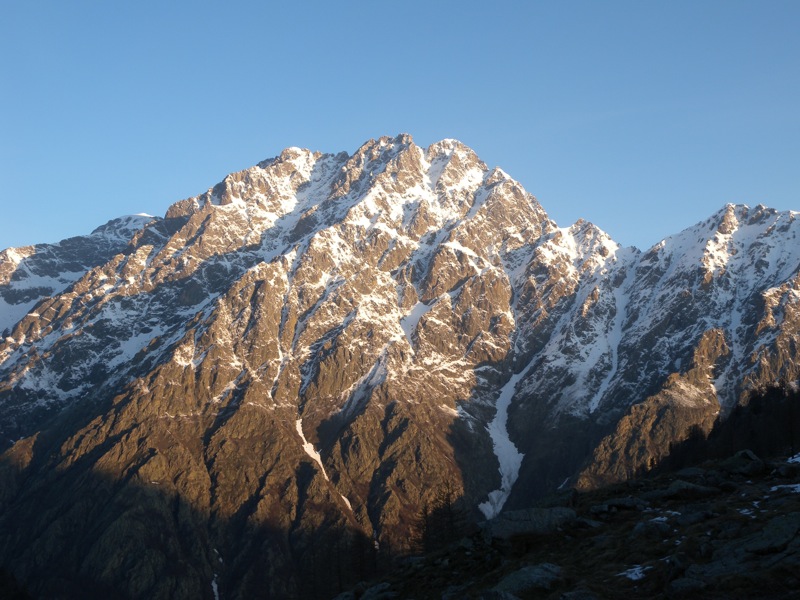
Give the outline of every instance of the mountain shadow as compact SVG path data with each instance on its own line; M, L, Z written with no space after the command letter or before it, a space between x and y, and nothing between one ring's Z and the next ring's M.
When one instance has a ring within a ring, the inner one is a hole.
M298 494L294 513L264 513L263 494L280 494L282 490L266 488L237 507L219 501L204 505L160 481L149 481L150 465L164 458L157 447L145 448L120 476L109 472L103 458L118 447L118 440L110 438L85 455L55 464L53 457L70 441L67 435L52 430L21 442L0 458L0 564L6 589L44 599L201 598L312 599L329 598L389 568L394 559L354 524L344 520L334 506L320 506L315 469L309 462L300 462L286 485ZM198 477L188 466L185 476Z
M458 495L456 486L448 481L437 490L435 498L432 503L425 503L421 509L417 520L414 543L414 548L418 553L425 554L441 550L460 540L466 535L476 529L471 517L471 513L464 497Z
M749 450L762 458L778 456L793 456L800 451L800 390L793 385L777 384L754 390L725 417L722 412L707 435L700 426L693 427L686 441L671 445L669 455L651 470L656 473L673 471L709 460L725 458L743 450Z

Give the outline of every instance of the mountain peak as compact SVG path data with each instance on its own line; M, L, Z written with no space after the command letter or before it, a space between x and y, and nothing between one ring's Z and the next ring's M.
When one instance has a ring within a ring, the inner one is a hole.
M376 564L375 548L405 548L423 511L447 496L473 517L530 506L531 499L562 486L594 459L614 478L648 469L688 436L761 385L800 380L796 354L800 308L795 289L800 273L800 226L792 214L734 204L643 253L621 247L589 221L558 228L531 194L499 168L489 169L468 146L446 139L422 149L403 134L368 141L353 153L326 154L293 147L255 166L229 175L202 194L174 203L163 220L142 216L113 221L85 237L0 254L0 438L9 469L0 469L0 530L19 532L0 547L0 564L17 567L29 584L70 572L98 578L97 589L124 597L146 595L167 596L178 588L200 598L217 582L226 596L320 597L318 582L333 583L338 571L317 569L320 546L352 550L363 564ZM119 572L110 567L153 551L159 558ZM158 541L139 523L147 521L164 534Z

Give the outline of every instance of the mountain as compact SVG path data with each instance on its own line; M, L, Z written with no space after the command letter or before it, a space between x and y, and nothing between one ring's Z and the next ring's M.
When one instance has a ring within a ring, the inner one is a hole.
M71 284L83 276L89 269L103 264L125 249L134 233L156 219L147 215L135 215L112 220L98 228L87 236L70 238L55 244L42 244L17 248L9 248L0 252L0 330L8 330L24 316L45 296L52 296L62 292ZM7 331L5 337L11 333Z
M755 388L797 381L798 214L734 204L646 251L621 247L590 222L559 228L521 185L498 168L489 168L467 146L449 139L421 149L403 135L366 142L355 154L323 154L292 148L167 209L164 218L138 217L113 221L84 239L4 251L0 257L0 314L8 327L0 346L0 523L0 564L43 597L318 597L365 577L411 545L422 512L450 494L472 518L491 518L567 485L586 490L629 478L656 465L695 430L707 431Z

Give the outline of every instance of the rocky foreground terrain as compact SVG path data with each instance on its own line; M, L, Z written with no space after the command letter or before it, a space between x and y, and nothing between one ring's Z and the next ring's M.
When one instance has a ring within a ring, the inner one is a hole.
M800 598L800 457L764 461L747 449L727 459L707 462L672 473L636 479L588 493L563 493L527 510L506 512L437 551L406 559L398 569L383 579L360 584L353 590L336 596L337 600L419 599L452 599L513 600L518 599L599 600L609 598L704 598L721 599L742 598L775 599Z

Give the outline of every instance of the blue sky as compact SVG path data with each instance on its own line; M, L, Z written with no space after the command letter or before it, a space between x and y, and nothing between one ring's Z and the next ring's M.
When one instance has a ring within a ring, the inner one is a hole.
M407 132L423 147L446 137L461 139L491 166L499 166L523 184L561 227L583 218L595 223L620 243L644 248L705 218L730 201L800 211L800 1L596 1L508 2L436 1L172 2L43 1L0 0L4 25L0 45L0 176L2 180L0 248L49 241L84 233L114 217L139 212L162 215L172 202L203 192L230 172L244 169L293 145L326 152L355 151L366 139Z

